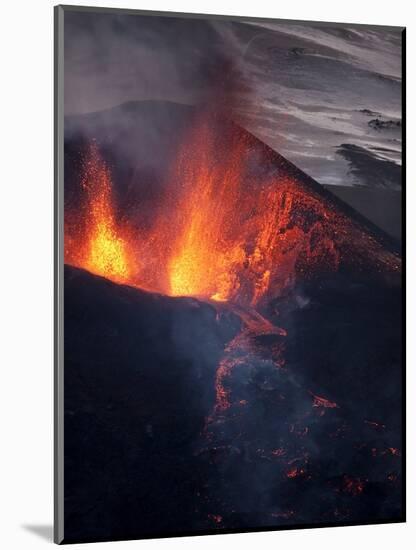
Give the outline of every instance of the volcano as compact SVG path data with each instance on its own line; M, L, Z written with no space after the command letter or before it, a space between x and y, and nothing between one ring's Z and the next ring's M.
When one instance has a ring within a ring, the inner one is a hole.
M75 166L65 179L65 463L71 473L65 477L65 524L69 542L275 527L396 521L402 518L401 397L401 260L399 244L273 150L219 112L181 108L177 111L149 104L140 107L127 105L129 125L119 125L120 116L96 114L69 124L65 152L68 165ZM148 160L131 147L147 141L140 133L142 117L153 118L156 131L147 142ZM176 139L166 139L174 124Z
M183 134L173 160L159 182L155 175L152 187L160 188L158 195L149 197L148 185L143 185L139 176L129 185L134 188L134 197L129 195L122 183L113 184L110 164L102 157L95 137L86 145L76 191L67 203L65 237L65 261L114 280L172 295L189 295L254 305L282 293L297 280L303 280L326 271L347 271L378 272L383 276L400 272L400 259L394 241L286 160L243 129L215 112L191 113L188 128ZM119 189L118 206L113 195L113 187Z

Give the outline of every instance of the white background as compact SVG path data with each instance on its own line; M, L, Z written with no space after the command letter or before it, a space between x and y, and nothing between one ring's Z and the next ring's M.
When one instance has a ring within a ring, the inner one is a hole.
M0 304L0 546L6 550L40 548L51 543L53 504L53 400L53 123L53 0L8 0L2 3L0 21ZM258 0L176 0L135 2L126 0L85 0L85 4L144 9L333 21L408 26L408 154L407 202L408 218L408 422L408 524L323 529L119 543L107 543L107 547L175 550L194 547L224 549L234 545L243 550L259 544L265 549L280 547L319 549L328 547L342 549L373 547L377 550L414 547L416 538L415 419L416 390L414 370L416 328L415 257L416 244L415 165L415 63L416 21L410 0L347 1L299 0L285 2Z

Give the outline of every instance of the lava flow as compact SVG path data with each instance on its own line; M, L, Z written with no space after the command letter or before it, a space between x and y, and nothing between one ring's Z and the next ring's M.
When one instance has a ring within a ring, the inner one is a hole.
M260 347L257 343L258 337L272 337L274 341L273 345L269 345L267 350L268 360L272 362L277 368L281 368L286 364L283 356L284 350L284 339L287 334L286 330L280 327L274 325L256 311L250 308L233 305L227 307L242 320L242 328L235 338L229 342L224 351L224 355L219 364L216 375L216 404L214 410L214 414L207 420L212 421L216 414L222 414L231 407L231 393L227 386L227 379L235 367L257 361L260 355L263 355L262 360L265 360L264 353L259 353Z

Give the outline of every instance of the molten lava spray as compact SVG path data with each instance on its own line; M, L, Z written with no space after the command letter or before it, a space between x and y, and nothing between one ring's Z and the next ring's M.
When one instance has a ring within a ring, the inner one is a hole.
M174 296L186 295L256 307L271 297L277 296L300 280L347 268L356 271L369 270L383 274L400 272L400 258L387 250L379 240L361 224L349 216L313 182L247 132L229 122L210 117L203 117L197 120L179 149L165 192L154 206L153 225L145 227L135 209L137 219L127 220L120 215L113 193L110 169L101 158L96 145L91 145L84 163L81 189L84 200L79 212L65 211L65 261L115 281Z
M117 282L129 282L134 274L135 259L129 239L129 232L117 222L112 188L111 173L99 154L97 146L93 143L84 162L84 172L81 185L84 192L85 203L81 206L85 216L78 220L76 236L69 234L65 241L65 261L74 265L84 268L93 273L104 276Z
M180 182L181 193L176 224L178 229L176 240L172 247L173 253L168 263L170 286L169 294L203 296L220 301L228 300L237 292L240 286L236 272L238 266L245 261L244 242L244 235L238 240L232 238L236 213L234 209L240 197L241 171L243 165L241 161L243 152L238 145L223 163L211 162L215 155L212 136L208 126L204 125L192 137L193 145L185 146L180 154L177 168L176 177Z
M321 265L325 264L332 270L337 269L339 258L331 240L323 237L312 253L309 246L311 235L318 241L321 230L318 218L305 229L300 223L294 224L293 215L301 191L292 179L283 173L278 179L274 173L252 168L262 161L256 155L251 136L245 133L232 132L228 138L227 149L219 147L218 133L212 127L212 120L197 125L181 149L173 180L180 183L180 195L175 222L176 236L171 248L172 253L168 261L169 285L168 293L172 295L192 295L220 301L230 301L255 306L270 289L280 291L294 281L297 259L302 255L313 263L316 255L321 254ZM310 209L316 209L319 202L309 199Z

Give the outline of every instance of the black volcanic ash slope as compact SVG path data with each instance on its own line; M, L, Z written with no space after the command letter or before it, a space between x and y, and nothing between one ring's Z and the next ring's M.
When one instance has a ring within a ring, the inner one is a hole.
M401 423L400 288L355 281L337 275L297 290L271 304L270 317L279 312L275 322L288 329L284 354L285 368L276 368L269 336L252 337L253 347L248 355L241 349L239 364L225 381L232 397L232 407L213 416L216 370L228 343L242 330L242 321L225 306L215 308L192 298L171 298L119 285L84 271L65 266L65 540L69 542L143 537L151 535L304 524L394 520L401 519Z
M65 266L65 541L119 538L187 529L196 505L196 494L203 475L194 459L192 449L203 428L206 415L215 402L214 381L217 364L225 344L239 330L239 320L231 314L219 316L212 307L190 298L175 299L119 285L75 268Z

